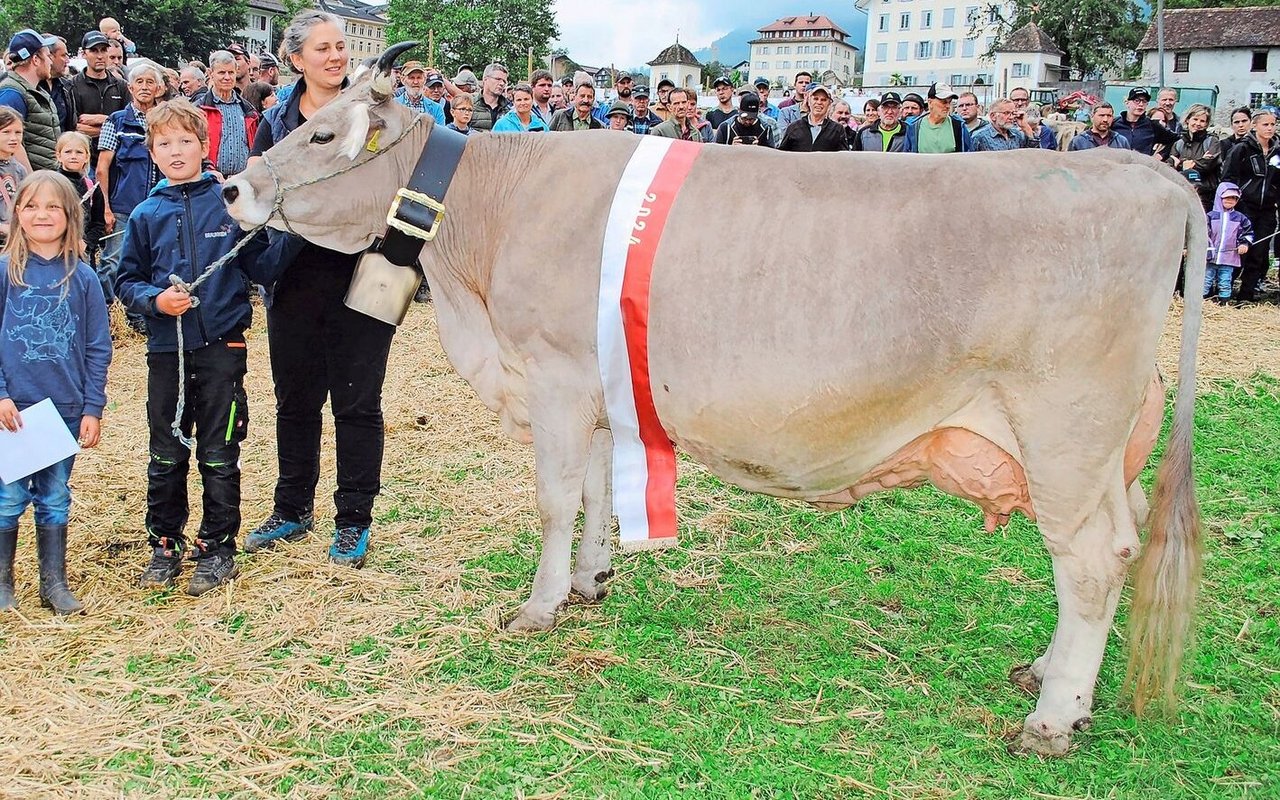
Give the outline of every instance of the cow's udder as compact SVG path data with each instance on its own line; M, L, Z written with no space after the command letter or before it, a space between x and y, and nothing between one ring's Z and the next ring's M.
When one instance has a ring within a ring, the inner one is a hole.
M990 532L1005 524L1014 511L1020 511L1031 520L1035 519L1023 468L1009 453L985 437L963 428L947 427L928 432L907 444L844 491L816 499L813 505L831 509L845 507L873 493L896 488L912 488L930 483L943 492L971 501L984 511L986 530Z

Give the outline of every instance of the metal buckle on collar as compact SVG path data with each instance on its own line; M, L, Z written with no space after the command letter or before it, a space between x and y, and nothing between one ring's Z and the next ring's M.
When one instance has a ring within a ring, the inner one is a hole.
M397 192L386 219L388 226L407 235L426 241L432 241L436 236L446 211L445 206L428 195L405 188L400 188ZM427 209L431 214L430 226L425 229L421 226L400 218L402 204L405 200Z

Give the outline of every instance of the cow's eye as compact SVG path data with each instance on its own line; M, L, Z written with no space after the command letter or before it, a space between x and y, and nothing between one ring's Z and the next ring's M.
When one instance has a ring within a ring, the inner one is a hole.
M315 144L325 144L331 142L334 138L334 133L327 131L318 131L313 134L310 141Z

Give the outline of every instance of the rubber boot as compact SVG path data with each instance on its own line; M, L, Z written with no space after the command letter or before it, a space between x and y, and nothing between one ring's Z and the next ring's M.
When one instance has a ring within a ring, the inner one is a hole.
M0 611L9 610L15 610L17 606L14 590L14 573L13 569L18 531L17 527L0 531Z
M42 606L52 609L56 615L69 615L83 612L83 605L70 593L66 576L67 525L36 525L37 545L40 578L39 583L39 594Z

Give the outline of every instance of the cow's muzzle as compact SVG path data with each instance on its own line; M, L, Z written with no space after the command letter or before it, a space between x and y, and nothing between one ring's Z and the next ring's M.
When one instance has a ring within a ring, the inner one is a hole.
M248 229L265 224L270 217L272 210L268 204L260 202L251 184L240 176L227 179L222 188L222 197L229 213L243 228Z

